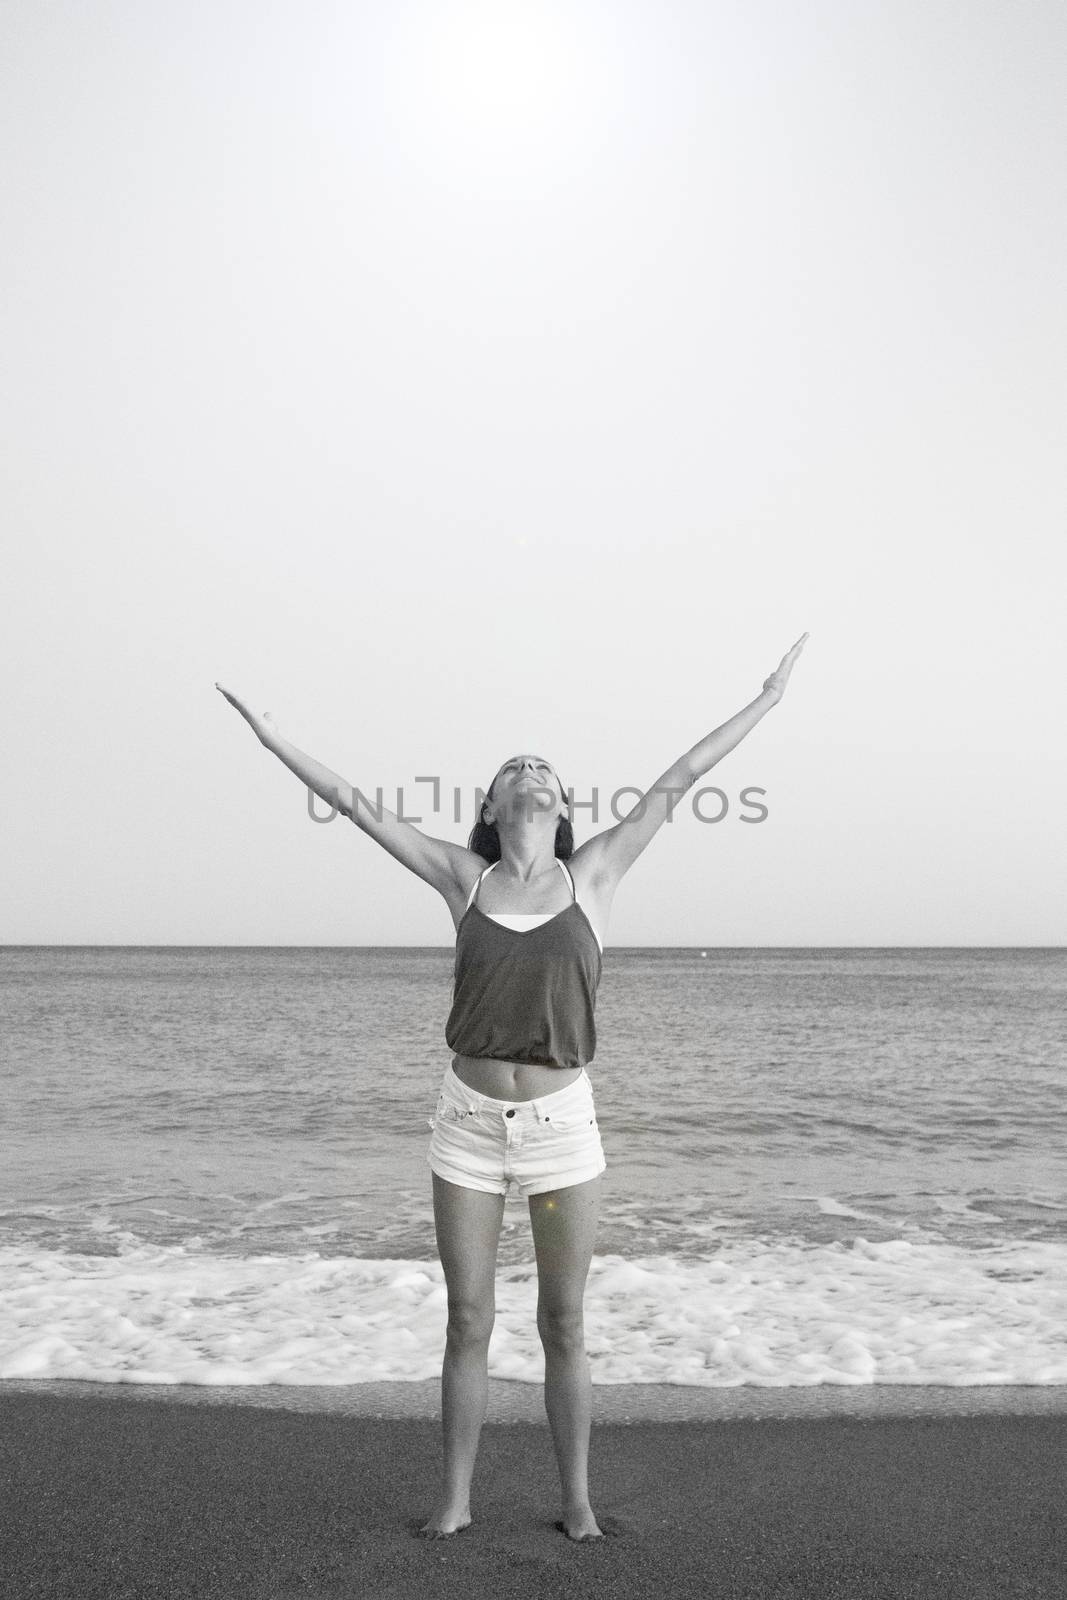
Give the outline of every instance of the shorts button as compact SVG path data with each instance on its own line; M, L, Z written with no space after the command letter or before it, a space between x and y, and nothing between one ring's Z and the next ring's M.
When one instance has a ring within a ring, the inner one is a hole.
M505 1114L509 1118L515 1115L514 1109L508 1109Z

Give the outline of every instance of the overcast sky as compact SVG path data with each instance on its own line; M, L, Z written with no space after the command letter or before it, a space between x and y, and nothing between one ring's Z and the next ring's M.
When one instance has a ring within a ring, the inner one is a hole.
M218 678L270 711L292 741L394 807L398 785L428 832L465 841L476 789L516 750L545 754L583 802L576 837L610 824L613 792L641 787L750 699L799 633L812 634L785 699L708 778L730 801L721 823L700 823L685 805L620 886L607 945L1054 944L1067 937L1064 886L1065 204L1067 12L1059 0L717 3L713 0L378 0L314 3L9 0L0 10L2 181L3 847L0 940L6 943L452 944L445 902L348 823L312 824L303 791L213 688ZM742 823L744 787L765 789L766 822ZM441 778L437 816L417 776Z

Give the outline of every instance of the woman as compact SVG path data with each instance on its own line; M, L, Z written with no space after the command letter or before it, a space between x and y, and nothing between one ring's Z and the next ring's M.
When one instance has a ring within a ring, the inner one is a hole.
M469 1488L488 1397L488 1347L494 1319L495 1265L506 1191L513 1181L528 1198L538 1275L537 1324L545 1355L545 1403L561 1476L563 1533L576 1542L603 1537L588 1497L587 1471L592 1391L583 1333L583 1297L595 1238L604 1160L586 1065L595 1050L594 1010L604 935L617 885L688 790L736 745L782 697L806 633L765 682L761 695L670 766L625 819L574 848L563 788L552 765L536 754L513 755L495 774L467 847L428 836L384 807L367 807L347 782L284 740L267 712L257 718L237 696L217 685L262 740L313 792L343 813L443 896L457 929L455 992L445 1036L454 1054L441 1085L429 1151L437 1241L447 1286L448 1326L442 1377L443 1481L438 1505L420 1532L430 1538L450 1537L470 1524Z

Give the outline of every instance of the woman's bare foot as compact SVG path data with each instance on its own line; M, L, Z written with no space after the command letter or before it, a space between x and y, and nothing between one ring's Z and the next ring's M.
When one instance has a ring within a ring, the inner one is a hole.
M555 1525L574 1542L585 1542L604 1537L602 1531L598 1525L591 1507L587 1503L564 1510L563 1519Z
M464 1530L471 1522L469 1504L461 1505L445 1502L418 1531L418 1536L433 1539L449 1538Z

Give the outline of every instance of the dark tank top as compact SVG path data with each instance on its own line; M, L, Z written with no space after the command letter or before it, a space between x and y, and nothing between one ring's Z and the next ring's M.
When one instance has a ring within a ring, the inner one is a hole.
M596 1045L594 1010L603 963L596 935L577 899L571 873L564 867L574 898L568 907L532 929L521 931L498 924L476 905L484 871L457 929L454 1000L446 1025L446 1041L453 1052L461 1055L567 1068L584 1067L594 1056Z

